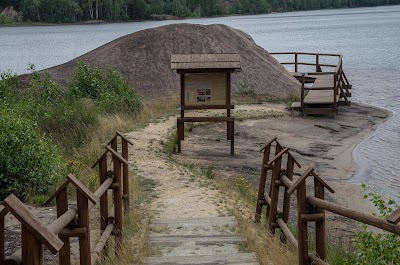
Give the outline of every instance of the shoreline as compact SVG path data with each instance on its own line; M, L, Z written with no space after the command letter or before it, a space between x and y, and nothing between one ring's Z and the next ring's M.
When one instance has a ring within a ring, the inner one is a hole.
M287 110L285 105L277 104L249 105L235 105L234 117L251 117L256 115L265 116L258 119L247 119L235 122L235 157L229 157L229 146L224 137L225 130L224 126L213 124L205 126L195 127L182 143L182 154L173 155L179 162L192 164L204 167L212 167L223 178L233 180L238 176L242 176L258 187L259 176L262 156L259 151L270 138L278 135L278 141L284 146L289 148L302 167L301 169L295 168L295 178L299 176L310 166L314 167L316 173L320 176L335 190L335 194L326 194L326 199L340 205L368 213L375 212L374 208L368 200L363 199L363 192L360 185L348 181L357 170L357 166L352 157L353 150L366 139L370 138L378 127L392 117L388 111L375 106L355 103L348 107L341 108L339 113L335 118L306 116L302 117L296 112L291 112ZM355 222L327 213L335 231L350 232L357 228ZM293 205L292 209L296 209L294 197L292 200Z
M378 128L382 126L393 118L395 114L395 112L389 109L383 108L368 104L361 103L357 102L356 104L362 106L375 108L388 114L387 118L379 124L377 124L372 133L365 138L360 141L352 151L352 159L357 167L355 171L348 179L349 182L354 183L361 183L366 181L371 175L372 170L369 167L362 158L360 153L357 153L359 148L366 142L373 137L374 137L377 132Z

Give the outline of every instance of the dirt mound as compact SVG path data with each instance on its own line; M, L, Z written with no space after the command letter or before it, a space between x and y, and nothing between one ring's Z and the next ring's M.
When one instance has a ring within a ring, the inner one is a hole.
M91 66L114 68L121 72L126 79L137 88L140 94L146 97L167 96L179 93L179 75L170 69L170 54L191 53L240 53L242 72L233 74L233 92L237 93L242 83L254 85L257 93L281 98L293 94L299 94L299 84L267 51L257 45L251 37L243 32L224 25L212 25L174 24L141 31L119 38L71 61L47 70L51 77L62 84L67 83L73 75L75 66L78 61L83 61Z

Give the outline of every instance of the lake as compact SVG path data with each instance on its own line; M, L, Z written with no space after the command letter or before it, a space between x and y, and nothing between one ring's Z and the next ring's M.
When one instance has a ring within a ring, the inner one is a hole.
M400 92L400 6L381 7L348 9L338 9L263 15L165 21L140 22L87 25L16 27L0 27L0 72L8 70L18 74L27 73L29 64L33 62L38 70L61 64L115 39L130 33L145 29L173 23L224 24L241 30L251 35L258 44L270 52L295 51L344 54L344 70L353 85L353 101L369 104L390 110L394 113L390 120L379 127L372 136L357 146L353 153L353 157L360 167L357 173L348 180L355 183L366 182L376 190L394 198L400 203Z

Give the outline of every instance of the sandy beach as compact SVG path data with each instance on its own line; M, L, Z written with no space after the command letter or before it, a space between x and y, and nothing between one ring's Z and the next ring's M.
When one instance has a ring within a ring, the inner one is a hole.
M358 168L352 158L352 151L358 144L371 135L378 126L388 119L389 113L384 110L371 106L361 105L353 103L352 107L344 107L340 109L340 113L333 118L324 116L319 117L311 116L302 117L296 112L289 112L285 105L271 104L249 105L236 105L234 114L238 120L245 119L235 123L235 157L229 157L229 144L225 139L225 126L221 124L214 124L196 127L188 135L182 143L182 153L175 156L179 161L213 167L219 175L232 180L239 176L243 176L254 184L258 185L262 156L260 150L269 139L276 136L282 145L289 148L302 166L302 169L294 169L297 177L310 166L315 167L315 172L319 175L335 190L335 194L327 194L327 199L338 204L369 213L374 210L370 203L363 198L363 193L359 183L353 183L351 178ZM354 223L344 218L330 215L330 219L334 221L329 227L333 230L351 231L355 229ZM258 115L260 119L247 119Z

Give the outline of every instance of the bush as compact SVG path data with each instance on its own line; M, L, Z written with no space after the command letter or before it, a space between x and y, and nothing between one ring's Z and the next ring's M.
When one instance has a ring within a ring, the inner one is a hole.
M367 225L362 224L363 230L356 235L355 240L356 257L355 258L357 264L371 264L377 265L382 264L400 264L400 237L394 233L384 232L377 234L371 231ZM398 205L391 199L385 201L379 194L374 191L371 191L363 197L365 198L369 198L377 208L381 217L386 218L393 210ZM362 186L364 190L369 189L367 185L363 184Z
M93 68L81 62L78 64L71 90L74 95L79 98L87 98L92 99L99 110L104 113L115 113L119 112L122 113L135 114L139 112L142 107L140 98L136 92L121 75L119 72L110 69L100 70L96 68Z
M61 157L54 145L53 145L36 131L33 123L29 120L8 112L5 110L0 110L0 187L0 200L13 193L21 197L26 197L30 192L35 193L46 193L59 177L62 161Z

